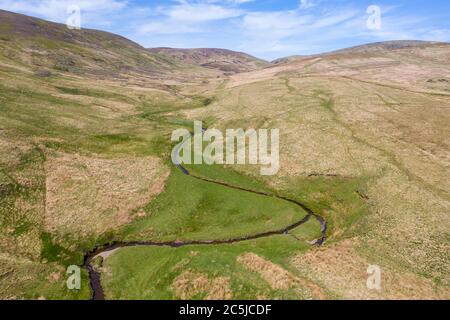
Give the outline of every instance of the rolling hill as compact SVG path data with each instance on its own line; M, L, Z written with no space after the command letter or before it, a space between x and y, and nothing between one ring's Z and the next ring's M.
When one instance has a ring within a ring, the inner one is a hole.
M391 53L397 50L402 50L399 52L407 52L404 50L417 50L448 45L447 43L426 41L408 40L398 40L396 41L389 41L366 44L334 51L325 53L305 56L296 55L277 59L271 62L277 64L288 63L304 59L328 56L336 56L348 54L353 55L363 54L370 55Z
M148 51L136 43L117 35L106 32L86 29L76 30L70 30L64 25L51 22L23 15L0 10L0 49L2 53L2 58L8 62L36 72L43 75L51 73L68 73L76 75L89 76L100 78L121 78L140 77L152 79L165 79L175 75L175 70L179 75L184 70L192 73L192 69L202 72L193 66L182 63L167 56L162 56Z

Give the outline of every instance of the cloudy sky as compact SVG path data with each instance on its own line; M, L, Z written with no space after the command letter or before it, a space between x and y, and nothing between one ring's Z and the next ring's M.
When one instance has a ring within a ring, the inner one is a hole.
M57 22L65 23L70 15L66 9L72 5L80 6L82 27L100 29L123 35L147 47L155 47L159 46L193 48L202 47L218 47L247 52L269 60L295 54L313 54L374 41L409 39L444 41L450 41L450 0L398 0L394 1L382 0L191 0L10 0L0 0L0 8L38 17Z

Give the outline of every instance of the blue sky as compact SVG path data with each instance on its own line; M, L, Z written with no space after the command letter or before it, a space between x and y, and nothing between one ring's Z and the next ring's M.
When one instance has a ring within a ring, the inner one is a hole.
M450 0L399 0L395 1L381 0L366 1L362 0L281 0L170 0L166 1L152 0L0 0L0 8L63 23L68 19L67 7L74 4L81 8L82 27L99 29L117 33L133 40L146 47L154 47L161 46L191 48L206 47L216 47L242 51L270 60L281 57L297 54L313 54L370 42L409 39L443 41L450 41Z

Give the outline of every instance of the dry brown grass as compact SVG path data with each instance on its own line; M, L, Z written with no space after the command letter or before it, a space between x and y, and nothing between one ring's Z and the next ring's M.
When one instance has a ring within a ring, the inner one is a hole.
M389 261L392 267L402 267L419 275L425 275L448 288L450 284L450 264L448 234L450 203L437 196L433 192L423 188L420 184L413 182L399 172L392 171L369 185L368 194L371 199L371 214L366 217L367 230L361 237L364 243L363 251L375 260L380 262Z
M230 279L226 277L220 277L209 279L207 274L197 273L190 271L185 271L174 280L172 287L176 297L185 300L190 299L202 294L206 294L205 299L208 300L231 300L233 296L229 283Z
M164 167L159 159L151 157L110 159L92 158L76 155L61 154L48 160L46 164L47 179L46 210L45 226L47 230L53 232L86 235L99 234L129 222L133 217L133 211L143 206L163 190L165 181L168 176L168 170Z
M378 261L372 261L362 257L355 251L355 239L340 242L327 247L316 249L306 254L296 255L291 262L308 278L317 281L333 292L338 298L347 299L448 299L450 295L450 290L438 289L431 281L419 278L415 274L400 272L384 265L380 265L381 269L381 290L368 290L366 283L368 277L367 268Z
M280 266L262 258L253 253L248 253L238 257L237 261L250 271L258 273L264 281L265 281L270 285L272 289L285 291L294 288L300 290L304 294L308 295L313 299L326 299L326 295L323 289L312 282L304 278L298 277L294 275Z
M29 298L37 299L40 296L46 295L48 289L57 290L61 293L64 291L65 277L64 279L65 271L64 267L56 264L43 264L26 259L16 257L4 253L0 253L0 299L14 300L22 298L24 293L27 289L39 287L41 289L39 293Z

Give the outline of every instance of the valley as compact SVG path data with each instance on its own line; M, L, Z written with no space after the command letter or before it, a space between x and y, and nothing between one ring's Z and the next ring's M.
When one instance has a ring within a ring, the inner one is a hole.
M447 299L450 295L450 182L450 46L447 42L399 41L379 43L313 56L296 56L271 62L223 49L148 49L122 37L96 30L69 30L63 25L0 10L0 299L8 299L152 299L246 299ZM260 176L260 165L174 165L170 159L175 143L170 140L174 129L192 130L194 121L202 121L206 128L280 129L280 168L276 176ZM379 265L383 275L382 290L369 290L366 285L368 266ZM81 267L81 290L68 290L66 268L72 265Z

